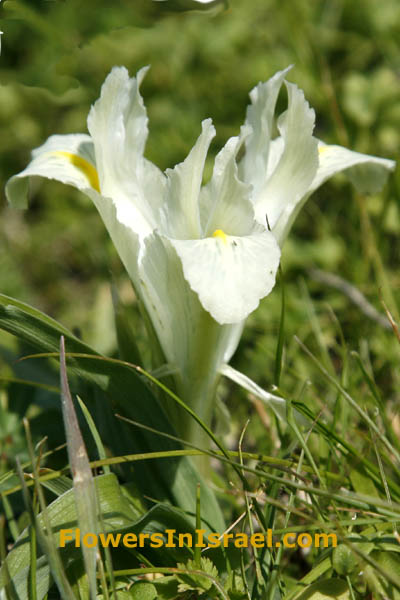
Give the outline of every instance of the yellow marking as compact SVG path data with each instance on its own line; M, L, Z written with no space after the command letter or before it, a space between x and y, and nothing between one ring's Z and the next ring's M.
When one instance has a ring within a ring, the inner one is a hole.
M67 159L70 163L81 171L85 175L89 182L92 188L93 188L100 193L100 188L98 174L96 168L90 163L85 159L75 154L69 152L63 151L57 151L53 153L56 155L62 156Z
M224 231L220 229L216 229L212 235L212 237L217 237L221 239L226 245L227 241L227 237Z
M319 154L321 154L325 152L329 149L329 145L320 145L319 147L318 145L318 150Z

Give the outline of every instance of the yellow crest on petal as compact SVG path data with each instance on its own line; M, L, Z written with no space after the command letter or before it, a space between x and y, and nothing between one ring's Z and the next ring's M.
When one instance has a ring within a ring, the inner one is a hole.
M93 188L100 193L100 188L98 174L96 168L89 162L85 159L78 155L69 152L63 151L57 151L53 154L66 158L70 163L81 171L85 175L89 182L92 188Z
M212 235L212 237L217 237L221 239L226 245L227 241L227 237L224 231L220 229L216 229Z

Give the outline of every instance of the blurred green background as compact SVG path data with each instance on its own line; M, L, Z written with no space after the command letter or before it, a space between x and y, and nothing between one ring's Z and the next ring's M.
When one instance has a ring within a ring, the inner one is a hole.
M342 144L358 151L398 160L400 141L400 3L396 0L231 0L229 9L214 13L173 10L179 3L144 0L98 0L95 4L73 0L7 0L1 4L2 53L0 59L0 162L2 189L8 177L24 168L32 150L53 133L86 132L86 115L112 65L124 64L133 75L142 65L152 65L142 88L150 119L150 134L145 155L163 169L183 160L200 132L200 120L211 116L217 129L205 173L210 174L214 156L230 135L236 135L243 121L251 87L292 63L289 79L299 84L317 115L316 135L326 142ZM372 369L390 407L399 388L397 341L393 333L366 316L342 291L315 279L310 269L333 273L352 283L382 315L381 298L397 318L400 280L398 235L400 230L399 175L397 170L380 196L358 197L343 177L337 177L317 192L303 210L284 249L282 264L286 293L285 358L281 386L289 395L310 399L321 408L332 396L294 340L294 334L304 340L333 372L346 366L345 376L356 387L360 376L344 359L343 348L360 351ZM22 213L8 208L2 191L0 226L0 291L38 307L80 334L100 351L114 354L115 340L110 287L111 277L132 309L139 336L143 334L129 282L94 207L79 192L54 182L37 181L32 186L30 210ZM233 364L267 388L273 383L274 360L281 308L280 283L251 318ZM234 415L233 427L242 428L243 419L254 410L238 389L222 389ZM7 375L14 343L10 336L1 333L0 375ZM260 446L267 444L258 421L251 425ZM32 366L32 377L40 380L41 372ZM283 95L278 106L286 106Z

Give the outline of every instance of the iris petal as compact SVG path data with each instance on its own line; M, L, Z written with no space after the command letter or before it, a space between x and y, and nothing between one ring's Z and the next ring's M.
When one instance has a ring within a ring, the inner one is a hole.
M258 195L254 196L253 200L257 220L261 225L266 223L274 232L278 239L281 239L281 233L295 208L308 190L317 170L318 160L317 142L312 135L315 118L315 114L304 98L304 93L293 84L285 82L288 93L288 110L282 114L278 122L278 127L284 142L284 148L276 167Z
M337 145L327 145L319 141L319 164L318 169L310 187L310 192L314 191L324 183L327 179L344 170L361 193L374 193L380 191L387 179L389 172L395 168L395 162L391 160L376 157L352 151Z
M57 180L63 183L71 185L83 191L98 188L98 183L93 144L91 139L88 135L80 134L73 134L69 135L53 135L41 146L32 152L32 160L24 170L10 179L6 186L6 194L10 203L17 208L27 208L28 178L32 176L38 176Z
M266 296L273 288L280 257L280 250L273 235L268 231L261 233L254 233L245 237L233 236L226 236L226 241L219 236L200 240L170 240L182 262L183 273L193 291L197 293L201 303L217 322L221 324L233 323L242 321L258 306L260 299Z

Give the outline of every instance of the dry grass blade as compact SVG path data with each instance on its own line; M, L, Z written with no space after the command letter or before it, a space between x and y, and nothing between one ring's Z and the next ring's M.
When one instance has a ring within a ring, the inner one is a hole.
M388 321L367 299L355 286L338 275L317 269L310 269L308 272L312 279L334 288L338 290L348 297L352 303L359 307L362 313L388 331L391 325ZM389 314L388 317L390 321Z
M390 325L398 340L400 343L400 333L399 328L394 318L383 299L381 301L386 313L388 319L390 323Z
M89 461L83 439L80 430L69 387L66 369L64 339L62 335L60 343L60 366L62 401L62 408L67 444L70 467L72 473L78 521L82 540L86 534L97 534L98 526L98 506L94 481ZM89 583L89 587L92 599L96 599L96 573L97 547L90 548L83 544L82 549L84 561Z

